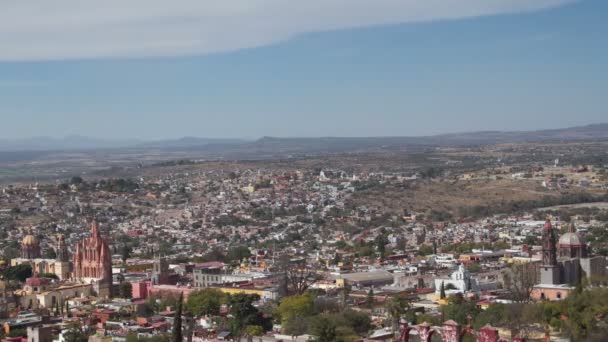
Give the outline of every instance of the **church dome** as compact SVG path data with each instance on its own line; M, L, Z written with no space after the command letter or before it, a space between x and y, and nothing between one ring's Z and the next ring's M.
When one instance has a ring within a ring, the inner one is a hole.
M581 237L577 232L576 228L572 222L568 228L568 232L561 236L558 243L560 247L575 246L581 246L585 245Z
M34 236L32 235L28 235L24 237L22 241L22 245L27 246L37 246L39 243L38 239Z
M561 236L559 240L559 245L562 246L579 246L583 245L581 237L576 233L572 232L568 232Z

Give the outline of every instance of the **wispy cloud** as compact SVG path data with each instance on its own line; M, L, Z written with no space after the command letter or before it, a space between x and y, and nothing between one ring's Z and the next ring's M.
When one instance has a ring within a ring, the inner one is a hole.
M0 5L0 60L33 60L194 55L228 51L267 45L283 41L302 33L389 24L457 19L498 14L533 11L564 5L577 0L231 0L227 1L217 0L113 0L97 1L63 0L46 1L42 0L1 0Z

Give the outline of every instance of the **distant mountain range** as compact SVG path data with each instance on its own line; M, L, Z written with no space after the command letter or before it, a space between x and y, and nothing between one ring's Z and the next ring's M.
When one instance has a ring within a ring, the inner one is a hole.
M217 144L240 143L245 141L234 139L216 139L189 137L184 137L179 139L171 140L146 141L140 140L107 140L75 135L62 138L39 137L11 140L0 140L0 151L56 151L112 149L119 148L143 148L147 149L160 148L178 148L199 147L211 144Z
M74 135L63 138L40 137L15 140L0 140L0 151L69 151L74 150L129 149L192 150L210 150L217 153L223 150L232 151L239 150L265 153L284 152L353 152L374 149L389 149L422 146L441 146L452 145L457 146L533 142L555 142L597 140L608 139L608 124L593 124L585 126L558 129L529 131L488 131L444 134L431 136L409 137L331 137L309 138L288 138L264 137L257 140L222 139L188 137L172 140L144 141L138 140L107 140Z

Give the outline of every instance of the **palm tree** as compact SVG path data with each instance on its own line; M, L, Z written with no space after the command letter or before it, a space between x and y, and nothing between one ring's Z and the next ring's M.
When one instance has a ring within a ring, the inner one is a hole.
M410 307L410 304L407 299L400 297L395 297L386 303L386 309L388 316L391 321L392 325L392 330L394 336L398 330L399 324L401 319L408 311Z

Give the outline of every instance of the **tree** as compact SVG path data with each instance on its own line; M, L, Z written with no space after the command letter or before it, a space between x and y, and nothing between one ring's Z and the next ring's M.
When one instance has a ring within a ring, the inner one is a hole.
M45 273L47 272L37 275L41 278L48 278L57 280L59 279L57 275L53 273Z
M168 334L160 334L149 337L138 337L137 334L133 333L129 333L126 337L126 342L170 342L170 339Z
M419 255L424 256L429 255L434 253L434 251L433 246L429 246L429 245L424 244L420 246L419 245L418 253Z
M8 246L4 248L3 252L3 256L6 261L16 258L18 258L20 254L19 250L17 248L10 246Z
M70 318L71 316L71 314L69 302L68 300L65 300L65 311L66 317Z
M314 320L312 326L311 332L315 336L314 341L317 342L333 342L337 341L336 326L333 322L328 319L328 318L321 315Z
M446 298L445 285L445 284L442 280L440 291L440 299L444 299Z
M268 330L272 327L272 322L264 317L253 305L253 302L259 300L259 296L255 295L250 295L239 293L230 297L229 303L230 307L230 313L232 317L230 324L232 334L236 340L240 340L240 337L244 334L246 326L253 325L263 326L264 330Z
M389 242L388 239L385 234L380 234L376 236L375 241L376 247L380 257L384 257L386 253L386 246Z
M371 319L368 313L351 310L351 309L342 311L342 315L347 322L348 322L349 326L353 328L356 333L364 335L370 330L371 326Z
M11 329L7 335L7 337L27 337L27 330L23 328L18 328L16 329Z
M346 282L345 282L341 292L340 292L342 303L343 308L346 308L349 295L352 289L351 285L350 285Z
M173 342L183 342L182 329L182 319L183 297L183 292L180 294L175 313L174 318L171 340Z
M310 286L320 279L320 278L315 269L309 267L303 263L299 263L292 265L287 258L287 260L279 260L279 269L285 274L285 279L289 293L299 295L303 294Z
M445 287L446 290L457 290L456 286L454 284L450 283L448 283Z
M230 249L226 257L228 261L235 262L239 262L251 256L251 253L248 247L244 246L237 246Z
M370 288L370 289L367 295L366 299L366 303L369 308L372 308L374 303L374 293L373 288Z
M303 295L297 295L284 298L276 309L276 313L280 320L282 326L285 333L294 336L304 334L307 328L307 324L301 324L308 321L306 320L314 314L314 297L308 293Z
M462 325L467 324L468 322L468 316L475 317L480 311L475 302L473 301L466 301L461 293L448 297L448 304L442 307L443 320L448 320L450 319L455 321Z
M391 326L394 335L398 329L400 320L406 313L409 309L409 302L405 298L399 297L395 297L386 303L386 308L389 318L391 321Z
M45 250L44 257L44 258L49 259L55 259L57 256L55 250L52 248L48 248Z
M127 259L129 259L131 255L132 251L132 249L129 245L125 244L123 244L123 245L121 248L121 259L124 265L125 264L126 264Z
M3 273L4 279L11 280L15 280L23 282L28 278L32 277L32 269L31 265L27 264L22 264L14 266L8 267Z
M528 303L531 301L530 296L532 292L534 285L538 283L538 278L536 268L532 263L527 263L529 264L514 265L510 267L510 269L506 270L503 277L505 287L510 293L511 300L517 303Z
M245 331L247 336L261 336L264 334L264 330L262 326L256 325L250 325L248 326L247 326Z
M121 282L119 286L119 296L122 298L128 299L132 298L132 284L129 282Z
M88 335L83 332L79 327L73 327L68 330L68 331L64 333L63 337L65 342L87 342L88 340Z
M83 183L83 179L82 178L78 176L75 176L70 179L70 184L77 185L79 185Z
M207 315L215 315L219 314L221 304L225 304L228 300L227 296L217 289L208 288L192 292L188 297L186 308L190 312L196 316Z
M59 316L60 314L60 310L59 303L57 300L54 305L53 312L55 316Z

